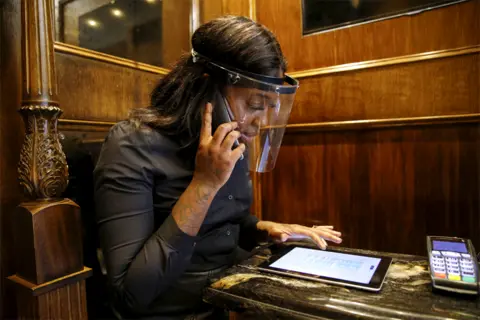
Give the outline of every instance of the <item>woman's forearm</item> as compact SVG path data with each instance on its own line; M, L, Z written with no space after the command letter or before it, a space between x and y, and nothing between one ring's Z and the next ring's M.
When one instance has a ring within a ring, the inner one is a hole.
M219 190L209 185L193 179L192 181L185 191L178 200L172 211L172 215L180 229L187 234L194 237L198 232L204 220L213 199L218 191Z

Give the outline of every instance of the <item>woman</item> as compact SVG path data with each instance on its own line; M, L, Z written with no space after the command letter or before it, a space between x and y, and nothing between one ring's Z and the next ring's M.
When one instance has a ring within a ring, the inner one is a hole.
M264 112L264 103L268 97L257 92L266 86L263 82L255 80L248 85L234 88L218 71L227 66L238 71L231 83L242 83L240 74L268 80L284 76L286 64L279 45L273 34L262 26L245 17L221 17L202 26L192 36L192 53L181 59L169 74L163 78L153 92L150 107L133 111L129 120L113 126L106 139L95 170L95 193L99 234L113 296L115 309L126 318L184 319L190 315L209 314L211 308L201 303L201 292L210 277L237 261L242 248L250 250L260 235L267 234L273 241L285 241L291 238L308 237L323 248L327 247L324 239L340 243L340 233L329 227L310 228L258 220L249 213L252 198L249 178L246 146L258 132L258 122L243 112L240 106L254 110L249 115ZM219 94L226 98L237 121L226 121L221 116L220 103L209 104ZM257 106L244 99L263 97Z

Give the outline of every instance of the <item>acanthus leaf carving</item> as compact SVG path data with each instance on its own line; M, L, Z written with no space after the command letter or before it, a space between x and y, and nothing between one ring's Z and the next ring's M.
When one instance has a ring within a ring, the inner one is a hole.
M68 167L65 155L62 149L57 131L57 124L58 118L62 111L58 107L52 106L35 106L29 105L21 108L20 111L26 125L26 137L22 148L18 170L20 183L24 191L26 196L32 199L43 199L56 198L60 197L67 187L68 183Z

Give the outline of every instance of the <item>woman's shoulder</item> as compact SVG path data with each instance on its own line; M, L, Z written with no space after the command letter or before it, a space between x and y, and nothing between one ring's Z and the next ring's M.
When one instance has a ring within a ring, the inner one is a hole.
M180 148L180 143L173 137L165 135L154 129L144 125L140 125L128 120L124 120L117 123L111 127L103 143L96 166L97 168L116 166L141 167L145 168L158 169L165 166L166 163L176 162Z
M122 120L111 127L105 140L104 144L115 144L121 147L125 147L146 148L152 150L177 151L180 147L180 143L173 137L168 136L149 126L129 120Z

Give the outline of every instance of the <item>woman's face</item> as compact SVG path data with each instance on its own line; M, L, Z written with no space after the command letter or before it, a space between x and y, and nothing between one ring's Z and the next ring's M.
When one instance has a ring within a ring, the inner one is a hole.
M255 136L259 135L261 128L267 125L267 114L271 108L276 106L277 95L273 92L268 92L253 88L249 88L234 86L228 86L226 89L226 97L234 116L234 120L238 122L242 142L247 144L252 142Z

